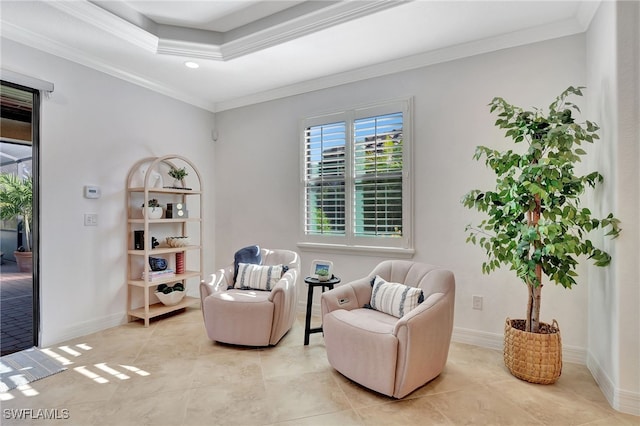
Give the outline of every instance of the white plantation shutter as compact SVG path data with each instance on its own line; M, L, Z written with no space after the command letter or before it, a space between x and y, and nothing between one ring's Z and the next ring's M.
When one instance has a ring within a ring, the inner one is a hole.
M403 113L397 113L354 120L354 166L355 170L354 189L354 236L370 236L385 237L402 236L403 226L403 145Z
M346 247L370 247L374 249L407 249L412 251L409 234L411 195L409 181L409 112L410 100L406 100L367 107L306 119L301 127L303 134L303 174L302 197L303 203L302 232L303 244L316 244Z
M345 172L346 122L338 122L330 124L306 127L305 134L305 234L345 235Z

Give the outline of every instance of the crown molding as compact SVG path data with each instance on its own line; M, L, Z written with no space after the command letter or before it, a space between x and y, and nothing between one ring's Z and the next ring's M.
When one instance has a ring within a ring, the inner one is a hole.
M157 53L161 54L211 60L223 61L227 59L222 52L220 46L195 42L180 40L164 39L160 39L158 46Z
M96 27L152 53L156 53L159 40L157 36L96 5L85 0L81 1L55 1L47 2L48 5L57 9L80 20Z
M393 7L406 3L408 0L398 1L391 1L387 0L375 2L342 2L331 4L320 9L266 28L225 42L220 46L223 60L229 60L287 42L321 30Z
M41 36L31 31L2 20L2 37L6 38L44 52L96 70L120 79L203 109L214 112L215 104L202 98L187 95L182 91L128 71L120 67L115 67L99 58Z
M230 100L216 103L214 111L219 112L246 106L333 87L419 68L519 46L572 35L584 32L582 25L575 18L562 21L471 42L443 48L386 62L375 64L349 71L306 81L299 83Z

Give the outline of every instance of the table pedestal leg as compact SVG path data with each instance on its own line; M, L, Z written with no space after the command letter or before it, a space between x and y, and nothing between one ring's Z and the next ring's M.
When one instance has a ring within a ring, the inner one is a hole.
M305 328L304 345L309 345L309 340L311 325L311 314L312 308L313 290L313 286L309 285L308 287L308 291L306 311Z

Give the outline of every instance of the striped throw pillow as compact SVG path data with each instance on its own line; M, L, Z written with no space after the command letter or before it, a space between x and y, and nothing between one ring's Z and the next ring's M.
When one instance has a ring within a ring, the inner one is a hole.
M387 282L377 275L371 280L372 292L370 303L371 308L399 318L418 306L424 299L424 295L422 289L405 285L404 284Z
M270 291L272 290L283 275L283 265L260 265L244 263L239 263L238 268L238 273L236 281L236 288L245 289L265 290Z

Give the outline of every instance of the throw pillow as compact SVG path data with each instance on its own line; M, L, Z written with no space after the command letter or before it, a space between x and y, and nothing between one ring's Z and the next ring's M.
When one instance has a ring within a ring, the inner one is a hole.
M405 285L404 284L387 282L377 275L371 280L372 292L370 303L367 307L380 311L398 318L400 318L424 301L424 295L422 289Z
M233 288L236 282L238 273L238 268L240 263L257 264L261 264L261 256L260 247L257 245L251 245L243 248L237 251L234 255L234 271L233 282L228 288Z
M272 290L281 278L284 272L284 268L283 265L260 265L241 263L239 265L236 288L245 289L263 290L270 291Z

